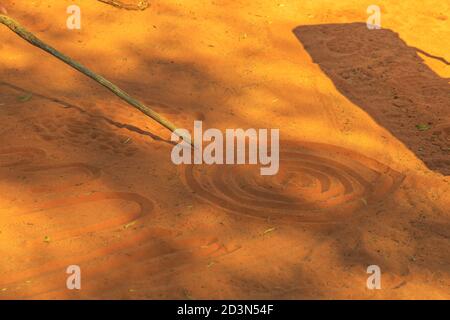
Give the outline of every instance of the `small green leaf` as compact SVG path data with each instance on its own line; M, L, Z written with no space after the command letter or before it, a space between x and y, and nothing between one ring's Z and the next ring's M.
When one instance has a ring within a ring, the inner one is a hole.
M417 127L416 128L420 131L425 131L430 129L431 127L430 125L426 124L419 124L415 126Z
M30 99L34 96L33 95L32 93L26 93L26 94L19 96L18 99L20 102L26 102L30 100L32 100Z

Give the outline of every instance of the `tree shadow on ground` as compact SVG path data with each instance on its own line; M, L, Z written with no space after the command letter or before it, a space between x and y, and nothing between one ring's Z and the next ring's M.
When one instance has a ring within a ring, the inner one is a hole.
M432 170L446 175L450 175L450 115L448 111L450 104L450 91L448 80L441 77L426 65L418 52L449 66L447 59L429 54L422 50L408 46L396 33L389 29L369 30L364 23L350 23L348 24L333 24L298 26L293 31L313 60L333 82L339 92L365 111L403 143Z

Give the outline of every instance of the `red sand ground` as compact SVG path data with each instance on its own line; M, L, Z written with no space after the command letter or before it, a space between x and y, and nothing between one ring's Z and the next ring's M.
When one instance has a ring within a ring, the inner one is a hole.
M96 1L1 1L10 15L51 44L116 83L183 128L191 129L196 118L210 128L281 128L281 172L275 177L261 177L253 167L177 167L171 163L168 132L82 75L26 43L4 27L0 28L0 135L0 299L23 298L117 298L138 299L167 298L258 298L315 299L350 298L379 299L450 298L450 113L449 67L444 58L450 52L449 2L424 1L405 4L394 1L380 1L383 30L368 31L365 27L366 9L373 1L209 1L152 1L151 7L142 12L120 10ZM74 2L82 7L82 30L66 30L66 7ZM82 268L82 291L66 290L66 267L75 264ZM367 265L378 264L382 272L382 290L366 289Z

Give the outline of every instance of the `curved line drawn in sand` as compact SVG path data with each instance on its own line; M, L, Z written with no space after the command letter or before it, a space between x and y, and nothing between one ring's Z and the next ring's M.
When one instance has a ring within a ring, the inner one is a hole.
M200 266L207 267L207 263L237 251L241 246L225 245L215 237L199 236L180 236L180 231L155 227L148 229L135 230L120 241L104 247L95 249L87 254L80 254L51 261L43 265L18 272L7 273L8 282L1 285L10 289L9 294L14 293L16 297L37 298L41 296L55 296L67 294L64 285L64 274L60 271L75 260L81 267L83 274L83 293L94 292L93 296L98 296L99 292L105 293L111 290L123 290L127 285L126 280L132 272L135 281L140 281L142 277L153 284L160 283L165 279L178 276L182 273ZM33 278L33 286L35 290L28 292L13 290L22 288L29 278ZM149 290L154 290L152 285L148 285ZM107 276L108 282L103 281Z
M148 215L152 212L154 207L153 202L146 198L135 193L115 192L99 192L89 195L81 195L68 198L63 198L57 199L40 204L35 207L13 215L16 222L21 220L25 221L34 221L33 218L39 220L40 216L48 215L52 211L57 211L57 214L61 215L60 219L64 219L68 207L75 207L83 204L95 202L101 202L111 200L122 200L134 203L138 205L139 209L135 210L129 210L129 212L118 211L119 215L81 227L57 231L61 227L56 224L53 230L46 230L51 239L52 244L62 241L76 238L86 236L93 232L101 233L100 232L119 228L125 225L138 220ZM38 267L35 271L44 272L50 268L55 267L54 263L49 263ZM40 236L27 242L32 245L42 244L42 237ZM96 253L90 252L84 256L95 257ZM130 245L132 237L127 239ZM96 205L101 207L101 203ZM55 215L51 215L54 220Z
M82 163L72 163L59 165L57 164L45 164L33 165L33 163L40 162L46 157L46 152L41 149L25 147L10 148L0 149L0 168L15 168L14 174L21 173L25 174L32 185L31 192L47 192L61 190L74 186L79 186L89 181L95 180L101 176L101 169ZM57 180L65 180L67 175L74 177L79 176L76 182L57 182ZM33 176L40 177L40 181L34 181ZM20 181L20 183L26 185L24 181Z
M111 247L94 257L80 257L83 279L83 293L87 295L91 293L94 298L100 294L107 296L113 291L123 291L135 281L142 281L143 276L145 280L145 290L154 291L156 285L167 284L173 279L199 267L207 268L208 262L217 260L238 250L241 246L226 245L214 237L190 236L173 236L177 231L170 229L159 229L151 237L147 236L135 237L130 242L127 238L128 247ZM54 272L39 274L43 279L43 284L39 291L32 294L32 298L53 297L58 297L58 293L64 296L65 292L61 285L55 285L54 278L60 277L60 273ZM107 284L102 280L105 276L109 277Z
M235 251L240 247L228 247L221 243L216 237L192 236L179 237L180 231L155 227L145 229L134 230L122 240L95 249L86 254L81 246L75 253L72 248L70 257L55 258L43 265L29 269L7 273L6 281L2 281L2 286L15 287L29 278L52 277L58 277L62 275L59 271L74 261L87 267L83 269L83 273L88 272L88 282L92 288L96 281L95 276L104 273L110 275L116 273L126 273L125 268L140 268L139 264L146 264L148 268L152 268L153 273L149 278L145 272L146 279L161 277L170 274L174 274L200 263L206 265L206 261ZM51 238L51 245L55 246L63 242L68 243L81 238L87 238L94 233L98 236L102 234L113 236L112 232L119 230L123 227L137 222L145 216L149 215L154 209L153 202L144 197L134 193L114 192L101 192L92 194L53 200L39 205L34 209L14 215L16 224L22 220L23 222L46 221L39 215L50 215L54 221L55 215L50 212L57 209L64 220L67 208L90 202L98 202L99 208L104 200L123 200L138 204L139 209L126 213L121 210L119 215L85 226L62 231L50 230L46 232ZM61 285L57 285L54 280L50 280L40 285L39 290L62 291L66 289ZM42 250L43 241L39 236L27 243L27 249ZM131 262L136 264L123 267ZM54 224L58 229L58 220ZM70 244L66 249L70 251Z
M72 164L56 165L50 165L30 166L23 169L24 172L29 172L35 175L43 175L43 182L39 183L33 182L32 192L40 193L45 192L60 191L75 186L80 186L90 181L97 179L101 176L101 171L99 168L82 163L70 163ZM70 181L68 182L56 182L54 178L58 180L66 180L65 175L68 175L72 177L78 177L77 182ZM41 184L37 186L36 184Z
M98 202L106 200L122 200L135 203L139 206L138 212L133 212L130 214L122 214L122 216L99 222L95 225L78 230L69 232L70 236L75 236L79 234L106 229L106 228L117 227L121 225L138 219L145 215L149 214L153 209L153 203L148 199L136 193L116 192L96 192L89 195L80 195L72 197L66 197L49 201L38 205L37 208L31 208L16 215L18 216L39 214L45 211L83 204L93 202ZM61 238L53 236L55 240Z
M435 144L429 131L417 131L417 124L428 124L432 127L448 122L448 112L450 104L450 87L448 79L442 78L427 65L419 54L422 54L445 65L450 65L446 58L428 53L423 50L410 46L401 39L398 34L388 29L368 30L365 23L308 25L296 27L293 32L313 60L332 81L339 92L367 113L396 137L430 168L444 175L450 174L450 153L442 149L440 144Z
M280 153L280 172L275 176L259 176L256 171L247 166L205 165L201 166L197 165L183 166L184 181L196 196L216 206L236 214L289 222L306 222L311 223L340 222L344 218L352 216L367 205L371 205L387 197L398 188L403 179L401 174L375 160L339 147L315 143L292 144L284 142L283 147L293 146Z
M23 251L11 258L30 262L19 264L19 269L4 270L0 276L0 286L9 290L0 292L0 297L23 297L33 298L49 295L64 296L67 292L62 277L67 276L61 270L74 263L82 266L84 283L83 293L89 290L96 293L111 289L116 291L124 287L112 285L111 280L123 285L123 280L128 278L130 270L135 270L135 281L159 281L163 278L180 276L181 272L198 267L207 266L208 261L231 253L241 247L222 244L216 237L197 235L183 235L180 230L156 227L146 227L142 220L154 211L154 202L136 193L122 192L96 192L91 194L83 194L55 199L31 205L28 209L8 210L8 219L1 229L7 233L16 232L27 236L21 246ZM3 166L25 165L19 169L26 173L42 174L45 181L52 181L50 172L56 173L61 169L84 171L89 181L98 178L101 172L98 168L81 163L73 163L58 165L39 164L29 165L35 160L45 155L42 150L26 148L9 148L0 151L0 155L6 155ZM98 213L89 219L76 219L84 215L83 205L95 205ZM55 186L50 185L45 188L37 188L37 192L51 192L61 190L61 185ZM93 241L93 233L97 242L92 243L88 252L82 244L86 241ZM39 253L35 258L44 263L36 263L27 258L31 253ZM67 182L61 184L68 188L72 184ZM43 241L43 234L48 235L48 241ZM129 205L121 205L116 202L124 203ZM103 281L108 277L108 282Z

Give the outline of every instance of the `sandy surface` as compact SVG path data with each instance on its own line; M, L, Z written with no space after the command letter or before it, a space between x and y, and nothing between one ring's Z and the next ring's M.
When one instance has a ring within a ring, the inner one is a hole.
M4 27L0 28L0 136L0 298L53 298L204 299L208 298L363 299L450 298L450 115L449 64L450 7L447 1L380 1L383 31L365 29L366 9L373 1L191 1L152 1L151 7L142 12L120 10L96 1L1 1L11 15L50 44L111 80L183 128L191 129L196 118L210 128L281 128L281 163L279 175L262 178L253 167L175 166L170 160L169 132L82 75L25 42ZM82 30L71 31L66 28L66 7L74 2L82 8ZM82 272L82 290L67 290L65 272L68 265L80 265ZM367 290L367 266L379 265L382 273L382 290Z

